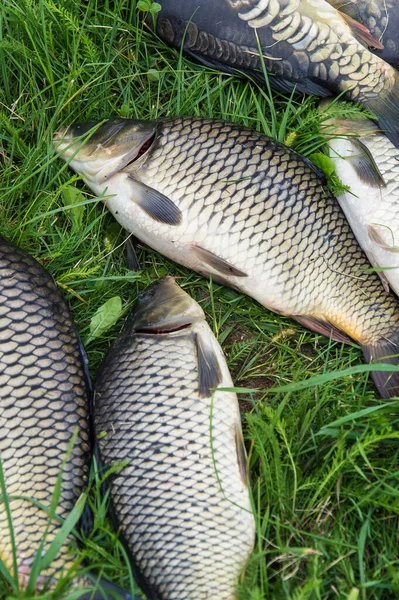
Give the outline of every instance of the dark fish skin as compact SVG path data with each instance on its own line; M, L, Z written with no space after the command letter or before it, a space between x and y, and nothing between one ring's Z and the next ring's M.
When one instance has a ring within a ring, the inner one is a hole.
M114 517L121 531L121 538L131 556L136 578L150 600L236 600L237 580L254 545L255 525L248 493L245 449L243 445L238 401L234 393L217 389L233 386L221 349L205 320L204 314L199 305L180 289L170 276L152 284L142 293L99 371L95 386L95 421L98 447L106 469L114 464L124 464L113 476L111 486Z
M325 187L317 169L299 154L254 130L235 124L198 118L180 117L156 122L115 119L103 124L84 146L79 138L80 127L73 126L56 134L55 145L65 160L72 157L70 165L97 195L106 195L105 203L120 224L142 241L172 259L202 274L251 296L267 308L294 318L314 330L341 341L355 340L361 344L367 362L398 362L399 332L399 304L396 297L384 291L379 276L369 272L370 263L358 243L337 201ZM397 373L372 372L381 396L390 397L399 393L399 377ZM128 139L138 158L128 152ZM147 151L139 153L143 142ZM110 138L110 130L119 132ZM143 141L145 134L151 145Z
M79 338L70 313L53 279L36 260L0 236L0 450L7 493L11 496L23 496L34 499L48 508L56 481L63 465L61 492L56 514L63 519L68 516L87 484L91 452L89 417L90 384ZM20 586L25 587L28 582L31 566L48 525L48 513L28 500L18 498L9 500L16 545L17 563ZM75 562L66 540L50 568L40 574L37 585L38 590L51 578L57 579L60 569L66 570ZM0 506L0 557L12 573L13 567L11 539L3 502ZM44 551L48 548L62 525L54 519L48 529ZM87 578L79 577L76 585L94 587ZM63 464L74 433L76 437L69 459ZM100 593L99 597L91 591L90 598L108 598Z
M373 37L382 42L384 48L381 50L374 49L373 52L391 64L396 68L399 68L399 3L395 0L328 0L331 5L350 16L361 23L369 29Z
M162 9L157 17L156 31L161 38L169 44L179 48L183 45L185 51L203 63L228 72L244 73L264 83L256 36L257 32L267 71L271 74L270 84L279 89L300 92L324 96L345 92L346 97L367 107L376 115L380 126L395 144L399 146L399 73L355 38L351 30L340 13L323 0L162 0Z

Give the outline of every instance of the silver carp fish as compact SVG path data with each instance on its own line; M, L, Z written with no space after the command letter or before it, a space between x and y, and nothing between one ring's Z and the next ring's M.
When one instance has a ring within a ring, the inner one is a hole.
M62 129L54 136L56 148L96 195L102 196L106 205L121 225L142 241L172 259L206 276L251 296L270 310L290 316L311 329L340 341L350 342L350 338L360 343L367 361L397 363L399 332L399 302L393 295L384 291L379 276L364 274L371 266L358 243L337 201L323 185L324 181L313 164L285 146L251 129L222 121L178 117L155 122L115 119L93 128L93 124L77 125ZM381 395L389 397L399 392L399 373L374 372L373 376Z
M33 565L38 553L43 557L60 532L62 522L73 510L87 484L91 452L89 434L89 412L90 384L81 344L70 313L52 278L36 260L0 236L0 455L12 524L11 532L3 493L0 504L0 558L11 574L18 577L21 591L29 585ZM71 540L67 538L59 549L55 559L39 573L35 585L35 591L55 586L61 576L71 568L76 560L69 548ZM96 591L91 579L77 572L75 593L80 586L92 590L86 593L83 589L79 598L106 599L119 597L101 590ZM53 492L62 471L62 477L55 516L49 518ZM109 590L121 592L126 600L132 597L117 586L101 580Z
M399 3L395 0L328 0L329 3L337 9L350 16L354 19L368 28L373 38L379 41L384 46L380 49L375 49L372 51L397 68L399 67L399 38L398 34L399 26Z
M221 348L206 322L202 308L168 277L151 285L140 296L121 333L111 348L101 368L95 384L95 427L102 462L107 468L115 463L126 464L113 477L111 487L112 508L127 549L132 557L136 578L150 600L235 600L238 578L254 545L255 527L247 485L246 460L237 395L219 388L232 388L233 384Z
M265 66L270 75L270 84L279 89L325 96L344 93L346 98L366 106L377 117L379 125L395 144L399 146L399 73L381 58L369 51L368 46L382 48L382 43L373 38L367 28L350 17L338 11L324 0L162 0L162 9L157 17L157 34L169 44L184 50L204 64L226 71L245 73L264 83L264 78L258 47L262 52Z
M325 124L330 126L335 136L329 140L330 156L334 163L336 172L343 184L350 187L350 190L340 195L338 199L359 242L374 267L379 267L378 271L386 286L390 286L399 297L399 151L371 120L360 116L359 118L349 119L338 117L329 119ZM343 137L334 137L340 133Z

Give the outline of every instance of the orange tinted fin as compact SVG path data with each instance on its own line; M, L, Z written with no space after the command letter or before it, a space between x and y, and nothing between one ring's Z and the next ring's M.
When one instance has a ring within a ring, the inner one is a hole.
M304 316L292 316L296 321L303 325L307 328L315 332L330 338L335 341L349 344L353 344L355 342L341 330L330 323L321 319L316 318L311 316Z
M368 28L354 19L348 15L339 11L340 15L345 21L349 26L354 37L360 42L371 48L382 50L384 49L384 45L378 40L374 38Z
M371 363L385 364L399 366L399 338L397 345L394 341L382 340L374 345L366 346L362 346L363 352L366 362ZM395 396L399 396L399 369L397 372L393 371L373 371L371 375L381 397L387 399Z

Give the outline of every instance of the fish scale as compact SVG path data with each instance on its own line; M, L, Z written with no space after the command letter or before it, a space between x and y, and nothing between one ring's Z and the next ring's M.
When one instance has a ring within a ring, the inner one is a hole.
M370 31L374 38L383 43L383 49L374 51L385 60L398 68L399 64L399 43L397 34L397 30L399 19L399 9L396 0L327 0L332 6L355 19L366 26Z
M123 536L138 571L138 579L150 599L225 600L236 598L235 589L238 576L253 545L254 525L246 482L242 480L237 459L236 436L241 430L237 397L231 392L199 393L200 366L197 338L201 338L208 347L207 365L217 362L221 371L220 387L233 387L221 350L205 321L201 309L193 302L200 317L182 331L157 334L135 331L134 315L129 320L111 349L101 369L95 385L95 423L101 458L106 466L128 459L128 463L112 479L111 491L113 506ZM159 288L159 302L170 302L168 287L172 284L169 278L155 285ZM173 297L173 305L180 300Z
M372 111L379 120L380 125L395 144L399 145L399 122L397 108L399 104L399 73L381 58L370 51L367 46L383 48L377 37L373 37L365 26L334 8L331 4L342 6L343 1L331 0L330 4L323 0L274 0L267 2L256 0L247 1L221 0L164 0L157 18L156 30L159 36L168 43L185 51L208 66L235 73L247 73L260 82L264 84L263 63L270 74L270 84L279 89L325 96L344 92L347 98L361 103ZM393 35L399 10L392 8L390 14ZM258 40L262 49L263 61L259 57Z
M370 121L363 116L356 119L332 118L326 124L333 127L334 134L352 134L351 138L340 137L332 138L329 142L331 158L335 164L336 171L342 182L350 187L350 191L342 193L338 199L359 242L368 256L373 266L388 269L379 272L386 286L390 286L396 294L399 294L399 262L398 258L399 246L399 151L381 131Z
M69 514L87 483L89 456L87 381L83 366L79 341L69 312L52 279L36 261L0 236L0 450L5 481L8 495L31 497L49 507L53 490L74 432L77 436L71 455L64 466L61 493L56 513L63 519ZM17 561L22 585L26 584L31 566L48 523L48 514L26 499L11 499L10 505L17 551ZM13 569L11 540L4 505L0 505L0 556L9 569ZM52 567L41 575L41 581L62 567L66 568L74 563L65 543ZM45 546L47 548L61 527L54 521L50 526Z
M341 341L349 341L349 336L361 344L367 360L396 363L399 344L399 305L397 299L383 290L379 276L369 272L370 264L360 247L338 203L325 186L319 170L309 161L290 149L253 130L235 124L198 118L180 117L156 122L113 119L97 129L88 142L78 152L75 145L83 127L78 125L59 132L56 147L95 193L100 196L120 224L142 241L172 259L202 274L251 296L267 308L292 317L314 330ZM373 376L382 395L387 398L396 393L396 375L389 374L389 386L385 375L373 371ZM99 150L98 145L113 127L119 127L119 137ZM139 148L150 139L154 141L142 155Z
M134 175L135 179L142 181L173 199L186 216L183 224L177 228L167 228L161 223L151 222L151 238L159 235L174 240L175 251L191 242L205 243L218 255L245 272L253 271L258 284L250 293L263 303L272 287L274 296L282 297L276 303L283 305L287 314L298 315L308 312L323 312L324 297L328 298L333 288L340 289L346 309L355 303L359 289L345 273L352 273L354 264L360 270L369 266L359 247L353 244L353 235L336 201L326 190L311 168L295 153L253 131L202 120L175 119L164 123L160 135L148 161ZM201 149L201 140L197 145L195 141L203 132L209 136L207 154L205 160L195 160L197 150ZM374 315L367 314L370 307L366 301L357 320L370 322ZM234 152L224 148L224 140L227 133L231 134L230 144L234 142ZM376 276L369 284L375 293L381 285ZM245 167L248 160L256 167L254 175ZM327 281L320 277L330 264L331 268ZM249 282L235 279L234 283L241 288ZM201 190L196 193L196 176L201 179ZM264 270L268 273L267 281L258 283ZM290 274L289 280L281 278L281 269ZM207 182L212 174L219 180L216 184ZM307 286L300 287L309 269ZM133 232L140 237L140 223ZM248 216L241 212L245 201ZM262 234L261 242L253 236L257 233ZM397 304L390 300L396 316ZM230 239L236 235L237 242L233 245ZM193 160L185 161L190 151ZM302 235L311 230L309 239ZM108 200L107 205L112 210L112 200ZM174 134L175 129L180 132L178 139ZM337 313L343 310L336 304ZM171 157L172 147L176 152ZM348 244L350 253L345 252ZM294 256L287 256L287 250Z

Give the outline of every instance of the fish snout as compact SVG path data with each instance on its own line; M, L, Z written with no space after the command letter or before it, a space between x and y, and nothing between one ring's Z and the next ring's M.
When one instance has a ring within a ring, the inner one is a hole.
M61 126L53 135L53 140L56 141L60 140L64 138L67 131L68 131L68 127L64 126Z

